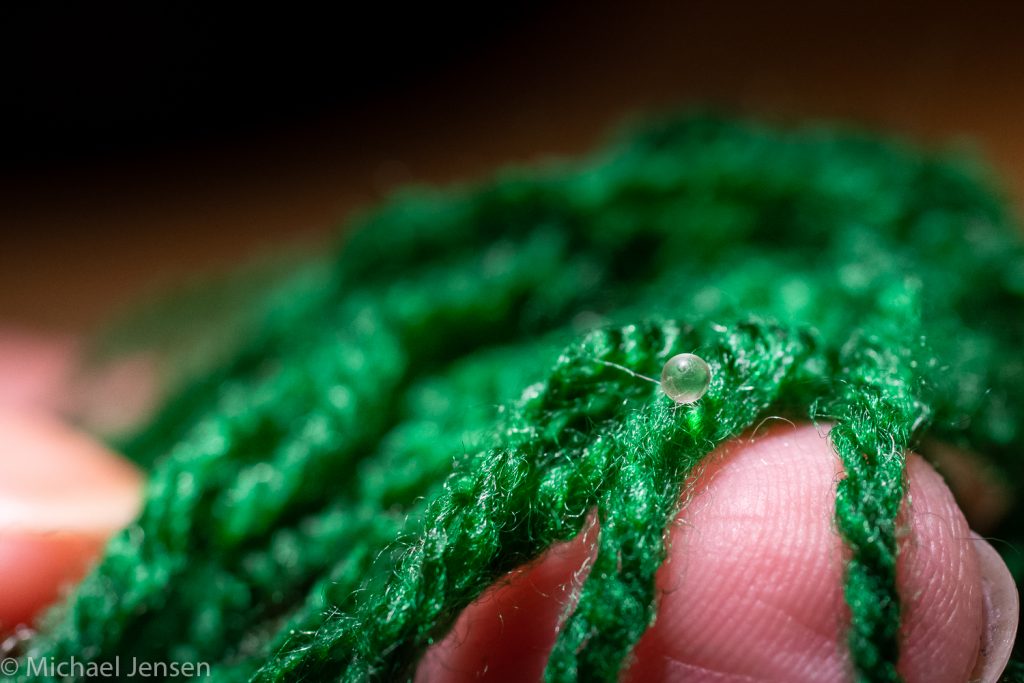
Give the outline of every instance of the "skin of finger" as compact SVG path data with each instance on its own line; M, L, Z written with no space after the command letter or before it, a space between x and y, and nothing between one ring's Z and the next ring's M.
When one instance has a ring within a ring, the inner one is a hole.
M0 581L4 587L0 594L0 634L20 624L29 623L85 573L111 535L134 518L141 502L142 475L131 465L88 436L47 415L0 410Z
M845 681L853 677L843 636L850 616L841 592L846 552L832 520L836 482L843 470L825 438L813 427L807 425L762 431L755 439L739 438L712 453L685 489L681 513L668 534L668 558L658 574L658 618L639 643L625 678L630 681ZM970 544L967 525L941 478L919 457L908 458L908 494L902 516L898 578L904 603L902 673L908 681L965 681L977 656L982 624L982 603L978 565ZM432 652L428 680L469 680L438 675L454 657L464 666L487 661L500 647L506 660L523 664L521 680L536 680L556 635L563 609L535 613L531 650L521 651L514 637L484 641L473 634L481 629L454 631ZM519 594L506 585L507 599L469 607L475 624L499 623L513 615ZM572 567L564 563L555 585L572 586ZM477 666L473 680L513 680L511 673L497 679ZM538 647L538 633L546 634L545 647ZM559 594L567 600L574 594L570 589ZM530 570L543 570L546 559ZM577 540L583 550L593 547Z
M0 634L11 633L18 625L30 625L43 608L54 603L86 573L93 559L97 556L106 540L105 536L76 533L40 535L27 533L0 534L0 575L5 587L0 598Z
M467 683L485 680L491 683L518 683L541 679L559 625L575 603L595 552L596 524L592 518L579 536L572 541L553 546L535 562L512 572L494 585L461 614L450 632L442 641L427 651L417 670L415 683Z
M852 677L844 637L849 615L841 590L846 552L832 522L836 480L843 475L840 463L823 437L810 425L796 428L779 427L752 442L730 444L712 457L691 488L692 495L671 534L669 558L658 575L662 593L658 621L638 645L630 680L748 681L754 680L843 681ZM908 457L908 490L903 509L897 578L903 603L901 672L908 682L966 681L977 655L982 623L980 576L966 521L940 476L918 456Z
M966 681L977 660L984 620L984 595L982 589L980 566L968 524L940 475L920 457L912 456L908 459L909 493L903 514L906 526L897 573L903 601L903 636L905 644L899 668L907 681Z

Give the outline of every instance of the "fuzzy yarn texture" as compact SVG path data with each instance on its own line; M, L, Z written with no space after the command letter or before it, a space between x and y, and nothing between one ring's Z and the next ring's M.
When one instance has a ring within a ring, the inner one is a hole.
M665 556L664 536L688 474L713 447L774 415L833 423L829 438L846 471L838 486L834 521L851 553L844 580L852 671L859 681L896 682L901 598L896 588L897 516L904 493L905 453L926 435L983 454L1024 501L1024 251L1018 231L983 169L962 158L920 151L870 134L825 127L785 129L710 115L690 115L649 122L622 135L590 159L503 171L485 184L441 190L407 189L355 221L327 266L297 267L259 291L259 321L231 353L179 391L149 425L117 447L150 471L142 516L111 541L100 564L23 647L25 657L100 662L114 659L211 663L214 681L394 681L410 679L424 650L444 636L462 609L504 574L579 532L593 509L601 521L597 557L574 610L561 628L545 674L548 681L614 681L656 613L654 575ZM681 351L701 355L714 372L707 394L693 405L679 405L628 371L657 378L666 359ZM995 535L1020 547L1024 537L1016 507ZM1011 551L1006 560L1019 580L1024 564ZM1024 680L1013 662L1005 680Z

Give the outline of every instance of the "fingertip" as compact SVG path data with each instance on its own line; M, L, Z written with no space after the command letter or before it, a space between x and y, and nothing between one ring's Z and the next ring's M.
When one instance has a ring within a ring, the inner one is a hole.
M100 551L105 540L104 536L76 533L60 534L0 533L0 575L4 583L4 591L0 599L0 637L9 633L19 626L31 625L41 610L57 601L69 587L86 573L92 560Z
M705 466L687 484L678 521L670 530L667 560L656 577L660 596L657 620L638 643L627 681L670 680L704 682L844 680L849 669L841 637L847 612L841 593L844 553L830 521L834 502L834 483L841 469L827 442L812 425L774 428L755 436L737 438L708 455Z
M75 532L108 534L129 522L138 512L143 476L136 467L88 435L48 415L6 411L0 411L0 532L55 533Z
M901 533L897 577L901 602L901 656L898 669L907 681L954 682L967 680L977 660L984 616L980 567L970 537L971 533L967 521L942 477L923 458L911 453L907 460L907 491L900 519Z
M142 475L130 464L88 436L46 415L14 411L0 411L0 578L5 588L0 594L0 634L31 621L86 572L111 534L132 520L140 507Z
M596 551L597 520L592 514L580 534L572 540L554 545L533 562L511 572L495 584L462 612L449 633L426 652L417 669L415 683L514 683L541 679L560 627L574 605Z
M671 531L668 560L657 576L660 596L657 621L639 643L629 680L746 681L841 681L854 675L845 640L851 614L842 595L848 551L835 527L835 484L843 476L841 464L826 439L809 425L774 428L754 439L738 439L710 455L706 468L689 484L679 522ZM983 615L980 569L970 543L967 523L941 477L920 457L910 454L907 463L907 494L901 515L897 577L902 604L900 671L908 682L966 681L977 658Z

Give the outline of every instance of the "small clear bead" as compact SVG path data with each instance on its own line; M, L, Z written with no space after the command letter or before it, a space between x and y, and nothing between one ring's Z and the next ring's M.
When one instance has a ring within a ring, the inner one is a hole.
M707 391L711 377L711 370L707 363L697 355L686 353L673 356L667 361L663 369L660 382L663 391L675 402L681 404L691 404L700 399Z

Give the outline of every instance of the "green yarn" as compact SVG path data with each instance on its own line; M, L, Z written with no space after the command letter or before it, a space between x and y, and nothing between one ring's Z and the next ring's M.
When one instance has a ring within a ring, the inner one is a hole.
M115 658L212 663L215 681L406 680L426 648L443 637L462 609L503 574L580 531L592 509L601 521L597 558L574 611L559 634L545 675L549 681L614 681L656 613L653 575L665 556L663 531L678 511L680 487L703 455L772 414L833 423L830 437L846 471L837 491L836 524L851 553L845 584L852 665L859 681L896 681L900 600L896 588L897 516L903 496L904 451L928 435L984 453L1019 488L1024 437L1024 249L1011 221L977 169L961 161L932 157L871 136L827 129L784 131L707 115L651 123L583 162L504 172L490 184L444 191L410 190L360 219L330 267L297 272L258 302L264 321L236 353L180 392L144 430L120 446L129 457L151 468L141 518L111 541L101 563L26 646L25 657L100 662ZM706 396L682 407L633 373L657 377L669 356L697 352L714 372ZM1024 539L1011 520L999 535Z

